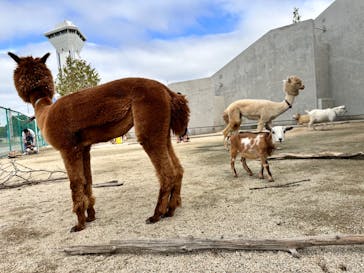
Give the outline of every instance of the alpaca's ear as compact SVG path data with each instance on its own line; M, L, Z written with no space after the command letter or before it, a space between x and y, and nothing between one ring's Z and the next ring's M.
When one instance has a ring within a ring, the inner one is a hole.
M45 63L47 59L50 55L50 53L47 53L39 60L43 63Z
M291 77L288 77L287 82L290 83L291 83Z
M8 52L8 55L17 63L21 62L20 61L20 58L16 55L10 52Z

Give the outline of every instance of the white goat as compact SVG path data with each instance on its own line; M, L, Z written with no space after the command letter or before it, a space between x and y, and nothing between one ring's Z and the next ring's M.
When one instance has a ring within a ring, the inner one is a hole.
M306 111L310 118L308 125L309 128L313 128L315 131L315 127L312 125L315 123L323 122L327 122L328 121L332 123L336 118L337 116L342 115L346 112L346 110L345 105L341 105L333 108L321 109L314 109L310 111Z
M271 130L274 142L283 142L285 139L285 133L288 131L293 129L293 127L292 126L286 127L288 126L273 126Z

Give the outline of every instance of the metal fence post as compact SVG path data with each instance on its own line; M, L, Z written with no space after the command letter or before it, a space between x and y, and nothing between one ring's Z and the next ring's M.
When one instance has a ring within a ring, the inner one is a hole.
M9 145L9 151L12 151L11 138L10 124L9 120L8 109L5 109L6 116L7 130L7 137Z

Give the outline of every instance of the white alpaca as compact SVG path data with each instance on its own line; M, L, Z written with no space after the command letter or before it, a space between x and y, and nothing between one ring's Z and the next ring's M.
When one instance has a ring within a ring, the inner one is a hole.
M286 80L284 82L284 92L286 93L285 98L282 102L275 102L267 100L249 99L237 100L229 105L224 112L223 117L224 120L227 125L223 132L225 140L231 132L238 132L241 122L241 118L244 117L254 120L258 120L258 125L257 129L260 133L265 126L269 129L271 128L272 120L286 111L291 108L295 97L299 94L299 90L303 90L304 86L301 79L296 76L291 76Z
M337 116L342 115L346 112L346 110L345 105L341 105L333 108L321 109L314 109L310 111L305 110L309 116L310 120L308 124L308 128L313 128L315 131L315 127L312 124L322 122L326 122L328 121L332 123L336 118Z

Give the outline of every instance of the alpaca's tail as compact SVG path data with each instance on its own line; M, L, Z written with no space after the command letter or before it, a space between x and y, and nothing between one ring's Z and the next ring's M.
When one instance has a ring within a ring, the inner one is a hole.
M226 125L227 124L229 123L229 117L227 112L225 110L223 114L223 119Z
M175 135L182 135L185 131L188 125L190 113L190 110L188 106L188 101L185 97L184 95L178 94L175 93L169 90L169 91L171 98L171 116L170 127Z

